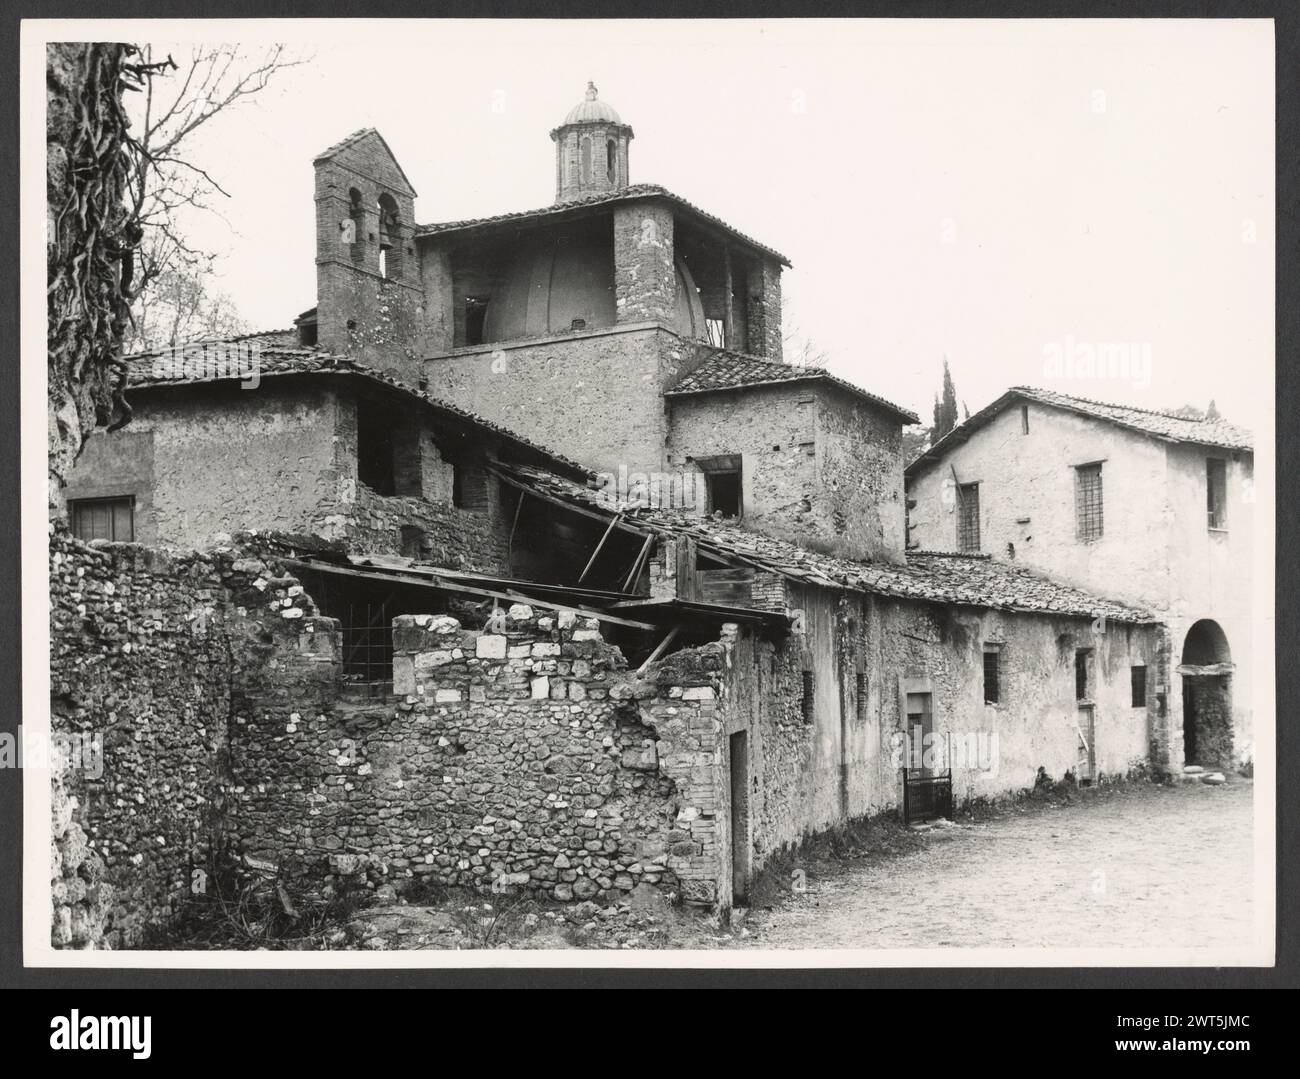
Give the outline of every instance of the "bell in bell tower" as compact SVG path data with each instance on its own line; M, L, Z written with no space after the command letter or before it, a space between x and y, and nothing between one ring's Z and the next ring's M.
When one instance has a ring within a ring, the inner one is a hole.
M605 102L599 100L597 88L589 81L584 99L571 109L562 124L550 133L556 148L556 202L560 203L595 195L612 193L626 189L629 185L628 166L630 141L634 137L632 128L622 122L617 112Z

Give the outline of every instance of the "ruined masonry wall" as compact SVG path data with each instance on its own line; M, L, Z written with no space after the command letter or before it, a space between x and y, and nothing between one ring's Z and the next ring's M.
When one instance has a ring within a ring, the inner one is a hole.
M310 602L292 578L276 582L261 576L262 563L241 560L233 550L179 556L131 544L81 543L60 529L50 539L51 734L102 737L102 763L70 768L54 778L52 874L55 946L137 946L148 928L172 917L224 835L223 793L233 711L244 672L253 667L277 668L319 623Z
M718 894L712 833L716 804L712 758L721 653L706 649L642 682L626 674L620 651L604 642L594 620L515 605L499 633L464 628L449 616L400 616L394 623L396 702L317 701L308 709L298 699L262 700L233 747L232 765L240 780L236 795L246 854L291 861L303 878L335 886L347 881L407 889L419 884L506 888L560 901L616 899L643 884L707 904Z

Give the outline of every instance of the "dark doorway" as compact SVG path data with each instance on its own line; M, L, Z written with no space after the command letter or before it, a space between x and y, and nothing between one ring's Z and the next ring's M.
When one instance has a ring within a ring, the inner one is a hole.
M729 741L732 864L733 884L732 889L734 906L747 904L750 867L749 805L749 771L747 733L743 731L731 734Z
M1216 621L1202 618L1191 626L1185 639L1178 673L1182 676L1183 710L1183 759L1185 764L1213 768L1227 768L1232 766L1234 758L1232 719L1231 678L1233 667L1226 635Z

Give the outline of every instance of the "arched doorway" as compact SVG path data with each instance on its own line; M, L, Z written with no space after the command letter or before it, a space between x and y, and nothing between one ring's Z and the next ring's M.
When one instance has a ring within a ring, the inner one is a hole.
M1183 754L1185 763L1211 768L1231 767L1233 759L1231 688L1232 661L1227 638L1219 624L1211 619L1202 619L1192 625L1185 638L1178 672L1182 677L1183 719Z

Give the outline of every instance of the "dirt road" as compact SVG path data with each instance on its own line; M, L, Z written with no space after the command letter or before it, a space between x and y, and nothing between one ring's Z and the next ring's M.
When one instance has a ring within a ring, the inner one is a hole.
M1039 808L978 824L949 825L928 832L925 850L808 875L808 891L771 912L753 912L740 945L765 948L1077 948L1212 948L1244 945L1252 929L1252 782L1238 779L1224 786L1145 787L1107 792L1068 806Z

